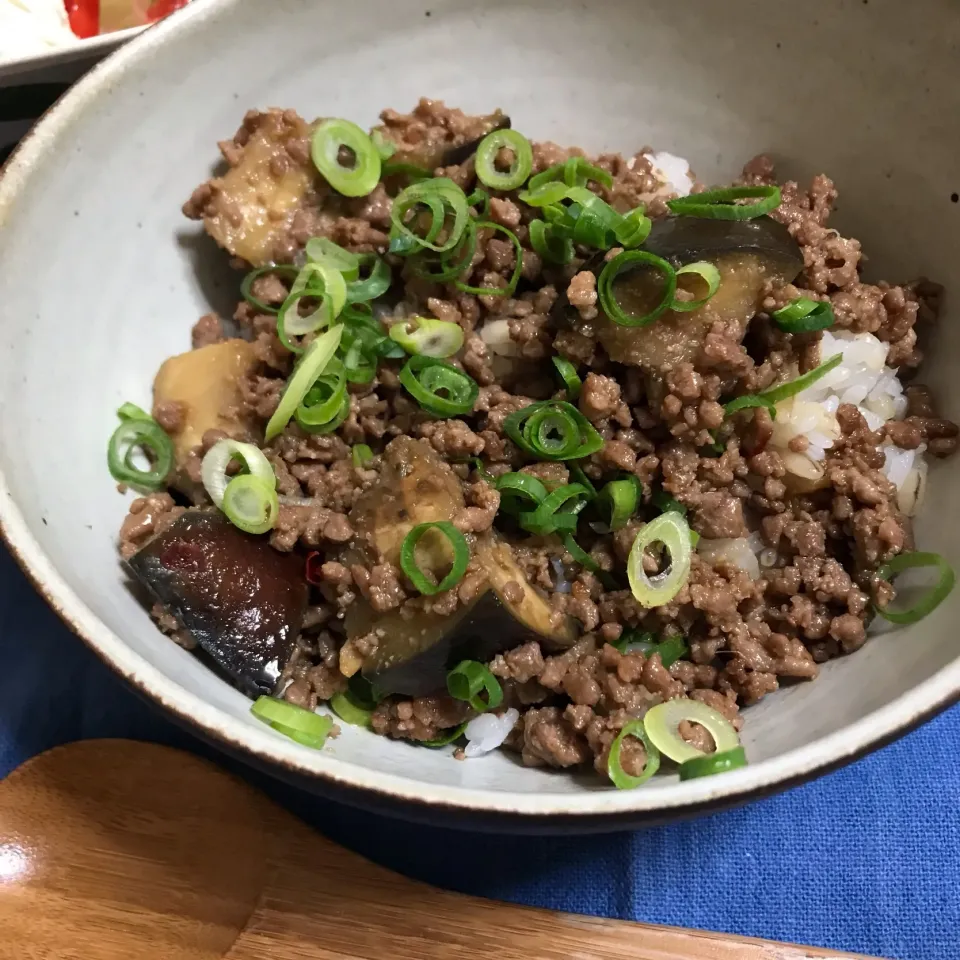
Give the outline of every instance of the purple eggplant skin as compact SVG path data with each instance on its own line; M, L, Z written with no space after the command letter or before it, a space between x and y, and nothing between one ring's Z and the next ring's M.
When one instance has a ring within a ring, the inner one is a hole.
M296 644L307 606L309 590L299 558L276 551L266 538L244 534L220 513L212 510L189 510L164 531L150 541L127 562L132 573L173 616L237 688L250 697L273 693Z

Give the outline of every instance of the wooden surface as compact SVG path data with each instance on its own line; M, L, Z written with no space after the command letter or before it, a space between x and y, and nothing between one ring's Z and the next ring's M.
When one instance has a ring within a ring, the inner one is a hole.
M0 784L0 960L358 960L449 960L474 957L496 960L816 960L854 955L715 934L547 912L448 893L393 874L324 839L240 780L193 756L161 746L118 740L76 742L33 759Z

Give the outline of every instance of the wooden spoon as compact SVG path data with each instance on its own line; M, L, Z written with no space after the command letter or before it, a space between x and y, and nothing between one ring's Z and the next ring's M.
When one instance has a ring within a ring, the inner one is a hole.
M122 740L99 740L60 747L28 762L0 784L0 957L4 960L325 960L449 960L472 957L523 960L814 960L854 955L717 934L547 912L445 892L394 874L324 839L248 785L200 758L165 747Z

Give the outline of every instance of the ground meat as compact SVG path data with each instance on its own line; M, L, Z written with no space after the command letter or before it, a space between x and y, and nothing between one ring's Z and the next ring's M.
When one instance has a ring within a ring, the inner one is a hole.
M128 514L122 524L119 537L119 549L122 557L127 560L154 536L163 532L180 516L184 513L184 508L176 505L172 497L166 493L155 493L134 500L130 505Z
M199 319L192 329L191 341L194 349L221 342L227 338L221 320L215 313L208 313Z
M459 725L470 716L469 704L444 695L380 703L372 714L372 727L376 733L396 738L424 741L436 740L443 731Z
M581 411L590 421L597 422L603 420L613 415L620 403L621 390L619 385L615 379L591 372L586 377L583 383L579 400L579 407Z
M153 410L153 417L168 434L178 434L183 428L187 414L187 410L184 404L173 400L162 400L155 404Z

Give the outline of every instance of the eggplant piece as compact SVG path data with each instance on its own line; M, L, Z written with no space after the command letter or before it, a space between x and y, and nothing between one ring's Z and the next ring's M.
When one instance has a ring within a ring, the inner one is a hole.
M461 482L451 468L426 441L403 436L395 439L385 449L379 482L363 493L351 511L350 520L357 534L350 546L351 551L362 553L371 562L388 562L398 566L400 548L405 537L414 526L425 522L452 521L465 505ZM437 538L439 548L443 550L443 541ZM445 558L441 557L437 561L437 568Z
M451 145L448 136L437 139L427 139L408 147L398 143L398 151L390 158L390 162L413 164L432 173L435 169L462 164L473 155L483 138L495 130L510 129L511 119L498 109L492 114L482 118L483 132L477 137L457 143L460 135L454 135L454 141ZM384 124L375 129L388 141L394 142L391 129Z
M267 539L247 535L236 528L218 511L189 509L169 527L151 540L127 562L131 571L156 599L165 606L234 685L250 697L272 693L294 649L307 606L308 589L298 558L274 550Z
M273 262L275 250L288 231L290 223L313 189L316 175L309 156L305 156L299 143L310 138L311 126L304 119L279 111L268 111L246 124L250 136L239 149L239 159L224 176L209 181L210 197L203 212L204 225L208 233L224 249L255 267Z
M718 221L689 217L672 217L655 221L644 249L670 261L675 266L703 260L713 263L722 275L718 292L700 309L688 312L668 311L646 327L620 326L602 315L596 320L595 333L609 356L616 362L643 367L653 375L696 357L710 328L718 321L739 330L741 338L759 308L767 282L787 283L796 278L805 263L798 245L784 226L768 217L742 221ZM644 314L653 309L659 301L663 284L657 271L642 267L621 275L614 283L615 294L627 313ZM604 265L593 258L583 267L598 274Z
M258 363L253 344L242 339L230 339L168 358L160 367L153 385L154 405L166 402L176 402L184 411L183 426L173 437L177 464L181 467L192 449L202 442L203 433L215 428L235 437L249 432L253 425L238 415L243 408L239 384L242 379L251 373Z
M478 573L486 573L487 583L471 604L459 607L451 617L421 612L411 617L396 611L377 617L366 604L353 604L346 616L347 638L356 639L376 633L375 650L362 661L348 665L341 656L341 672L352 673L357 669L383 692L422 697L445 689L447 671L464 658L485 662L498 653L537 638L553 649L568 649L579 638L575 621L566 616L555 622L555 613L548 600L529 583L508 545L493 535L477 539L474 555Z

